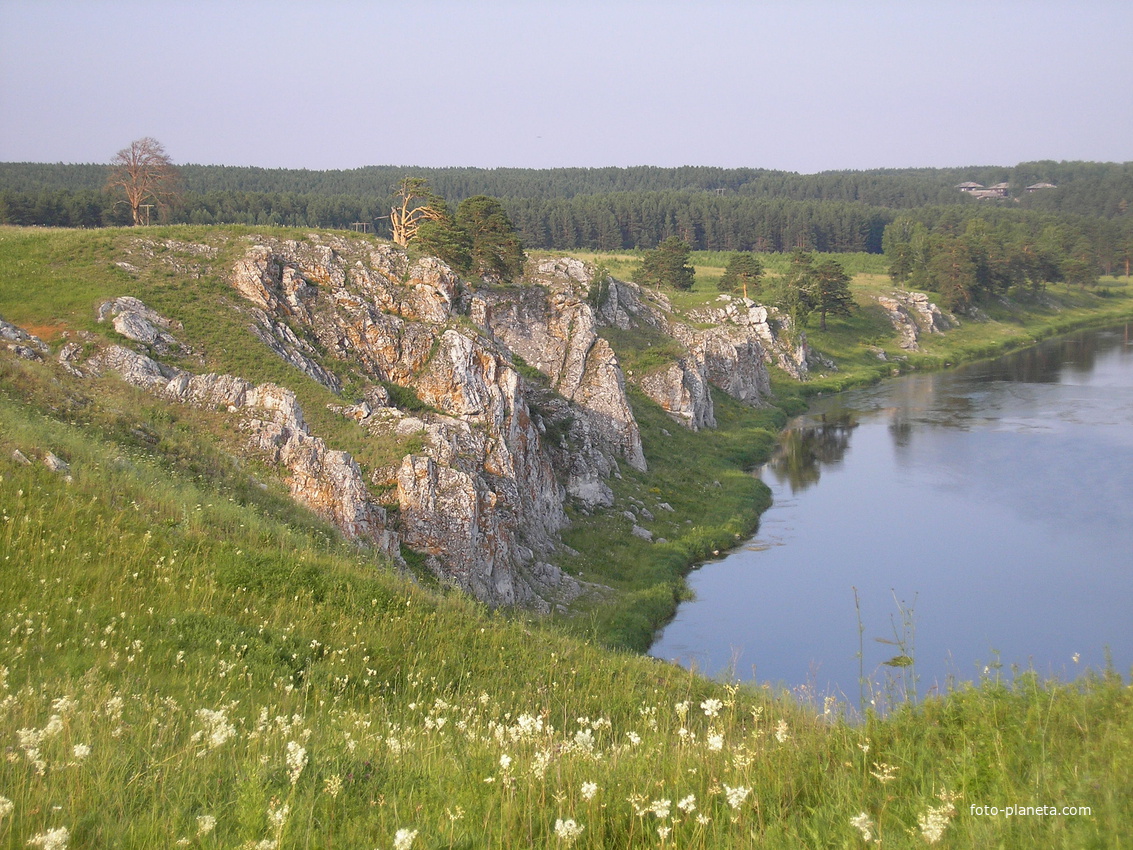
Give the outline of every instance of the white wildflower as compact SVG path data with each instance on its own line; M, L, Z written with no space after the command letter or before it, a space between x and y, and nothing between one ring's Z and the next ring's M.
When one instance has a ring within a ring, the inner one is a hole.
M37 835L30 839L26 842L28 846L37 846L43 848L43 850L67 850L70 836L69 831L67 827L60 827Z
M671 832L671 827L664 825L658 826L657 831L660 838L663 843L667 838Z
M711 821L710 817L702 813L697 815L697 823L702 826L708 825Z
M683 720L686 716L689 709L689 704L686 700L681 702L676 703L674 707L679 718Z
M286 763L288 768L289 778L292 785L296 784L303 770L307 763L307 750L294 740L287 743Z
M628 731L626 736L632 746L636 746L640 744L642 739L639 734L633 731Z
M954 804L960 795L944 790L939 795L943 805L928 808L925 812L917 818L923 839L929 844L935 844L941 839L951 819L957 813Z
M875 763L873 764L874 770L870 771L873 776L881 783L885 784L895 779L897 768L886 763Z
M89 745L79 743L73 746L72 750L73 756L77 761L82 761L90 755L91 749Z
M273 798L269 804L268 815L269 824L272 828L278 837L282 832L290 812L290 806L285 803L281 805L277 799Z
M739 809L751 792L750 788L739 786L734 788L725 784L724 787L728 804L734 809Z
M561 819L556 819L554 830L556 837L568 846L574 843L582 834L584 827L572 819L563 820Z
M710 730L706 740L707 749L711 752L718 752L723 749L724 741L724 735L717 730Z
M56 712L61 715L67 714L74 710L77 706L77 702L68 695L52 700L52 711Z
M537 778L542 779L545 775L547 769L553 758L553 752L549 749L542 749L536 752L532 760L531 773Z
M776 725L775 734L776 739L779 743L783 743L789 739L790 737L786 721L781 719Z
M406 828L401 828L396 833L394 839L394 850L410 850L418 834L418 830L410 830Z
M850 819L850 824L859 831L864 842L869 843L872 841L874 825L867 813L863 812Z
M586 752L592 752L594 744L594 737L591 728L585 728L577 731L574 737L574 744L580 749Z
M335 774L326 778L324 782L324 791L335 799L341 791L343 786L342 778L337 774Z
M672 802L669 799L653 800L649 807L648 807L657 818L662 819L667 818L670 814Z
M951 818L951 806L928 807L925 813L918 816L918 823L924 840L929 844L935 844L940 840Z
M598 792L598 787L596 783L592 782L584 782L581 787L581 796L584 801L591 801Z
M11 813L14 809L14 804L8 798L0 796L0 822Z
M197 710L196 715L205 728L198 731L191 737L194 743L203 741L207 742L207 749L197 754L204 755L207 751L215 749L221 746L237 734L235 727L228 719L224 709L214 711L202 708Z
M723 704L719 699L711 698L701 702L700 706L706 716L711 718L717 716Z
M690 814L696 810L696 802L694 794L691 794L677 802L677 808L686 814Z
M197 817L197 836L205 836L212 832L215 828L217 822L214 816L205 814Z

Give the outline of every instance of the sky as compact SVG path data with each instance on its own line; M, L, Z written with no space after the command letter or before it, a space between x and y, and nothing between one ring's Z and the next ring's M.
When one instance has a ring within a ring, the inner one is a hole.
M175 163L344 170L369 165L509 167L706 166L767 168L805 173L847 169L1007 165L1039 159L1133 161L1133 77L1128 55L1133 9L1130 0L792 0L673 1L335 0L146 0L0 0L0 161L105 163L135 138L158 138Z

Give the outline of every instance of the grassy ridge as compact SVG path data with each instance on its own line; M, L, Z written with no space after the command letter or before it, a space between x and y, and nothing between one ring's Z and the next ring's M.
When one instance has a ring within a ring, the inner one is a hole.
M854 820L891 847L923 847L939 827L943 846L1117 847L1133 814L1133 693L1115 674L1092 675L1074 684L989 678L978 686L856 723L835 703L810 706L757 689L713 683L658 661L610 651L563 634L548 623L486 610L465 598L426 593L332 536L315 521L296 522L270 492L251 502L246 475L208 433L137 409L114 429L71 423L69 411L53 411L51 367L0 361L0 567L3 571L0 635L0 811L0 846L13 847L66 828L71 848L119 847L391 847L398 836L418 847L847 847L861 842ZM1009 818L973 815L970 805L1089 805L1089 816ZM198 459L194 475L128 436L140 426ZM39 460L48 450L70 462L69 473L50 472Z

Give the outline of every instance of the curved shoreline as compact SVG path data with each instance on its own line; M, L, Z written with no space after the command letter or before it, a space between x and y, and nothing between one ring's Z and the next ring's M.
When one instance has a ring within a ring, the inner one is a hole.
M1008 338L991 350L953 361L943 362L928 368L916 368L896 374L864 376L835 391L826 391L812 385L809 393L807 384L796 385L802 391L792 399L806 403L802 409L788 411L781 407L788 418L776 433L779 437L786 431L791 420L806 413L812 400L864 388L919 372L937 372L955 369L975 363L992 361L1000 357L1025 351L1048 341L1076 333L1133 323L1133 311L1125 315L1112 315L1084 317L1080 320L1038 329L1029 336ZM675 618L682 602L689 601L692 592L687 583L687 578L691 573L744 547L758 534L763 515L772 505L768 489L768 502L752 517L737 516L733 519L749 526L741 539L726 539L710 557L703 557L688 561L681 573L680 593L667 616L654 630L648 646L642 651L648 655L664 630ZM768 462L769 456L752 465L748 471L752 472Z

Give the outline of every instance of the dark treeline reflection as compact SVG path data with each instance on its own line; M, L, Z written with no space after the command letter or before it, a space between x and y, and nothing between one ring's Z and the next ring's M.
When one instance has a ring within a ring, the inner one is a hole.
M988 363L975 365L960 371L983 381L1002 381L1036 383L1057 383L1067 370L1072 374L1087 374L1093 372L1098 356L1113 348L1115 336L1111 333L1091 332L1078 333L1061 339L1047 342L1033 348L1018 352ZM1128 341L1129 329L1126 325L1121 331Z
M899 455L908 453L917 427L968 429L996 404L994 396L975 388L997 383L1057 384L1070 376L1092 374L1099 359L1117 346L1133 357L1131 325L1111 331L1087 331L1044 343L992 361L965 366L949 374L910 375L890 385L881 403L858 400L863 409L853 410L841 407L842 401L831 400L835 408L806 415L781 434L778 447L767 466L780 484L788 484L794 494L803 491L819 482L823 466L840 464L849 448L851 434L860 423L859 416L888 415L888 432Z
M818 483L823 465L834 465L841 462L849 446L851 433L859 424L854 414L849 411L825 412L817 422L810 422L788 430L781 435L779 446L767 466L779 482L789 484L793 493L801 492Z

